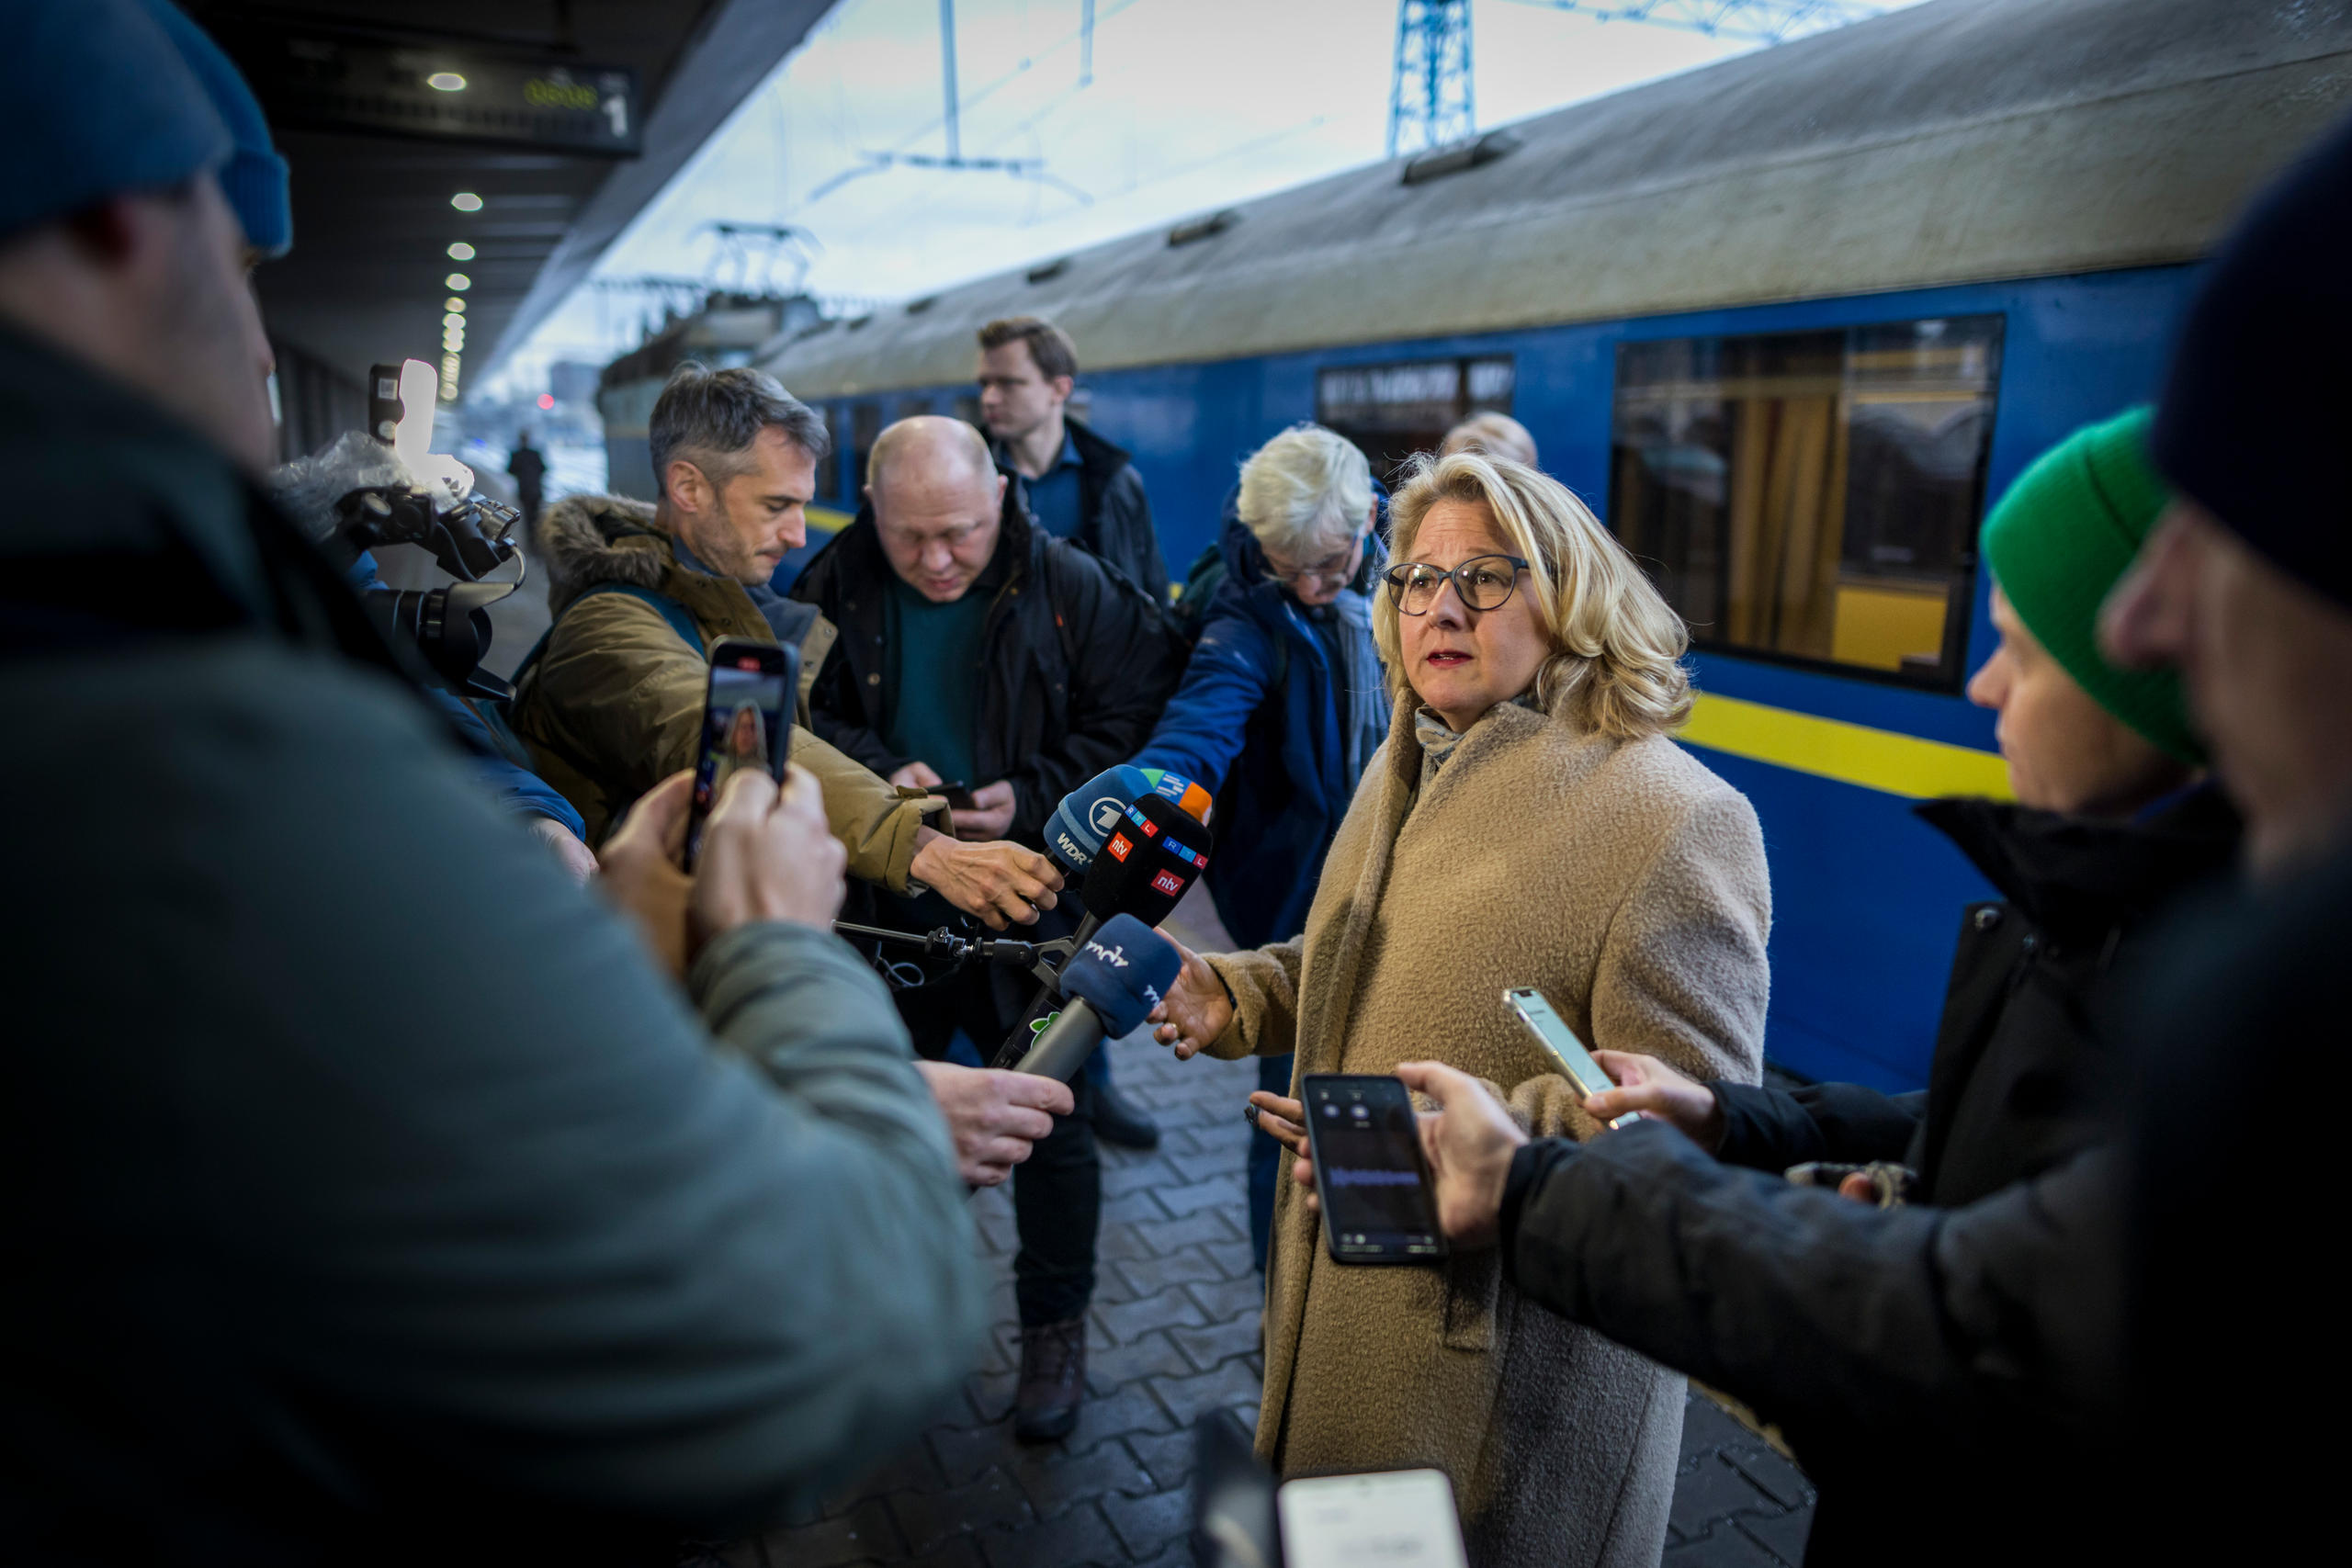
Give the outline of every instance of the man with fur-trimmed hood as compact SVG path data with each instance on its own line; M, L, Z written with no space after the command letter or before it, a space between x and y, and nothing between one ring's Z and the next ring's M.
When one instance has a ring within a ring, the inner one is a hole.
M662 498L652 505L615 496L574 496L547 508L538 527L555 625L536 658L519 673L514 727L530 746L541 774L581 811L594 843L637 795L695 761L711 645L726 637L770 640L800 648L804 692L835 641L834 628L812 607L782 598L767 586L778 559L806 540L805 507L831 444L821 418L758 370L711 370L689 362L672 375L649 420L649 444ZM821 782L830 825L848 851L850 874L903 894L919 883L996 928L1035 920L1037 908L1052 907L1060 878L1044 856L1012 842L966 843L926 826L924 793L895 787L797 726L790 755Z

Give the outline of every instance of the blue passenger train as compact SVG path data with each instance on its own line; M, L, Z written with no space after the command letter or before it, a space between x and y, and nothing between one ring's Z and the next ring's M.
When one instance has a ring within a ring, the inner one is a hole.
M865 453L884 423L916 412L972 413L973 332L995 316L1050 316L1080 347L1085 418L1136 454L1173 566L1209 542L1238 459L1291 422L1317 419L1393 464L1477 409L1508 411L1537 436L1544 467L1578 492L1646 564L1691 627L1699 705L1683 740L1756 804L1776 889L1769 1055L1797 1073L1905 1089L1923 1083L1961 904L1988 892L1950 844L1910 816L1915 799L1950 793L2007 794L1989 718L1961 694L1995 641L1973 539L1984 508L2034 456L2081 423L2151 396L2196 265L2251 193L2352 102L2352 10L2279 0L1943 0L1559 111L1437 152L1385 164L769 344L759 360L832 422L841 453L820 481L834 527L852 511Z

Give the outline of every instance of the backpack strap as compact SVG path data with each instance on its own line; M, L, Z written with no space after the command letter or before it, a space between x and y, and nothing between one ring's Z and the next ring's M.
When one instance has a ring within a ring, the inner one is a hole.
M565 607L564 615L588 598L598 594L619 593L637 599L656 610L682 640L698 652L705 652L700 629L685 608L674 600L637 585L605 582L586 588ZM537 662L561 618L560 615L516 665L510 682L518 686L526 672Z

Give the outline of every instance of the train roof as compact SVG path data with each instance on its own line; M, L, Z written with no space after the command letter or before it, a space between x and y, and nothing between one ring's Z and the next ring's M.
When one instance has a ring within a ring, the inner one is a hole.
M1397 159L1266 197L1193 227L1134 233L1044 266L1008 271L766 345L759 361L804 399L965 381L972 372L975 329L997 316L1043 314L1070 332L1090 371L1956 283L2186 262L2207 252L2250 194L2352 102L2352 0L1933 0L1928 4L1517 122L1509 152L1432 178Z

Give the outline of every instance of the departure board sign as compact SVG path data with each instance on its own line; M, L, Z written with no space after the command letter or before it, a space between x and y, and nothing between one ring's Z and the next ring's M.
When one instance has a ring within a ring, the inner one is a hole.
M222 40L254 85L272 123L287 128L385 134L613 157L634 157L641 152L642 105L634 70L501 54L474 44L379 39L306 29L225 28Z

